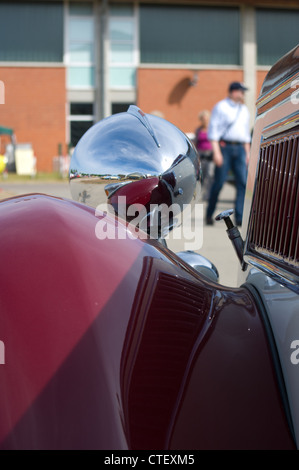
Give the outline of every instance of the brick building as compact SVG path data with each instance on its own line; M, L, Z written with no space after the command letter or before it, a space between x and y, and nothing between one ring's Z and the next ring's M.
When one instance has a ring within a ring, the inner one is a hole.
M145 112L162 111L165 117L187 133L192 133L198 123L197 117L200 110L212 108L215 103L226 95L228 83L233 80L244 81L249 88L246 97L253 123L256 98L269 67L280 57L298 43L299 1L227 1L197 1L138 0L132 1L92 0L77 1L63 0L0 1L0 126L13 128L18 142L31 142L37 159L37 171L53 171L53 157L67 152L93 123L113 113L125 110L129 104L138 104Z

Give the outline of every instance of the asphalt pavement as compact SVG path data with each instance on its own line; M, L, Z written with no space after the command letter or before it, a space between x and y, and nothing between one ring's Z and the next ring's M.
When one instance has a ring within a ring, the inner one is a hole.
M196 244L201 242L201 246L193 250L204 256L215 265L219 273L219 282L225 286L238 287L238 279L239 263L232 244L227 235L225 221L215 221L213 226L205 225L204 221L207 202L201 202L202 208L202 213L195 217L198 225L196 232L202 228L202 241L197 235ZM232 184L226 183L221 191L214 217L222 211L234 208L235 188ZM189 240L182 238L176 239L170 239L167 245L175 252L182 251L188 249ZM188 232L186 237L189 237ZM192 237L190 242L193 242ZM179 228L175 230L181 230Z
M167 241L168 247L176 253L187 249L196 251L212 262L218 270L219 274L219 282L223 285L233 287L238 287L238 271L239 263L230 240L228 238L226 232L226 227L223 221L216 222L211 226L205 225L203 220L205 212L206 202L202 201L199 205L198 211L193 219L193 227L190 226L189 232L183 230L184 224L176 229ZM0 199L26 194L35 193L41 193L64 198L71 199L71 195L68 181L63 180L51 181L27 180L23 182L10 182L0 176ZM221 192L215 215L220 212L234 207L235 187L227 182Z

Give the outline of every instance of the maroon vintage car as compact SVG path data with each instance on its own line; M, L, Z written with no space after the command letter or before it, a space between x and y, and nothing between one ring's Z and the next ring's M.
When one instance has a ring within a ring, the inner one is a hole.
M275 65L268 74L258 100L247 189L242 237L227 213L221 214L240 260L240 288L229 288L217 283L217 269L197 253L193 254L196 261L190 265L188 256L173 254L162 240L188 206L196 204L200 180L200 167L195 149L187 137L170 123L156 116L146 115L134 105L126 112L104 119L90 129L79 142L71 161L70 182L73 201L37 194L3 200L0 205L1 238L0 355L0 449L88 449L193 451L203 449L298 449L299 439L299 285L298 225L299 115L297 91L299 80L299 48L295 48Z

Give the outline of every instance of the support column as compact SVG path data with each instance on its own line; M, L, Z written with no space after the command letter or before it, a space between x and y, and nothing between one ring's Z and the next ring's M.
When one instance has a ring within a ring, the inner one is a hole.
M252 128L255 119L256 105L256 94L257 90L256 77L257 53L256 32L256 22L255 7L244 5L241 8L241 21L242 41L241 48L242 52L244 76L243 80L245 84L249 89L245 95L245 102L249 110L251 119L250 124Z
M107 34L108 12L108 4L107 0L98 0L96 7L96 28L97 32L96 34L98 47L96 49L96 120L102 119L108 115L110 110L107 98L108 75L107 56Z

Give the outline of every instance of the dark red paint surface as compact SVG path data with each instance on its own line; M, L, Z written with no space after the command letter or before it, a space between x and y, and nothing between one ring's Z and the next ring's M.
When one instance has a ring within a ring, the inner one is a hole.
M96 236L96 225L100 219L86 206L46 196L33 195L0 202L1 241L0 246L0 339L5 345L5 364L0 366L0 448L5 449L195 449L295 448L286 421L268 342L258 310L251 295L245 288L231 289L209 282L182 263L170 252L152 240L146 241L126 236L127 230L123 223L106 218L120 236L117 240L99 240Z

